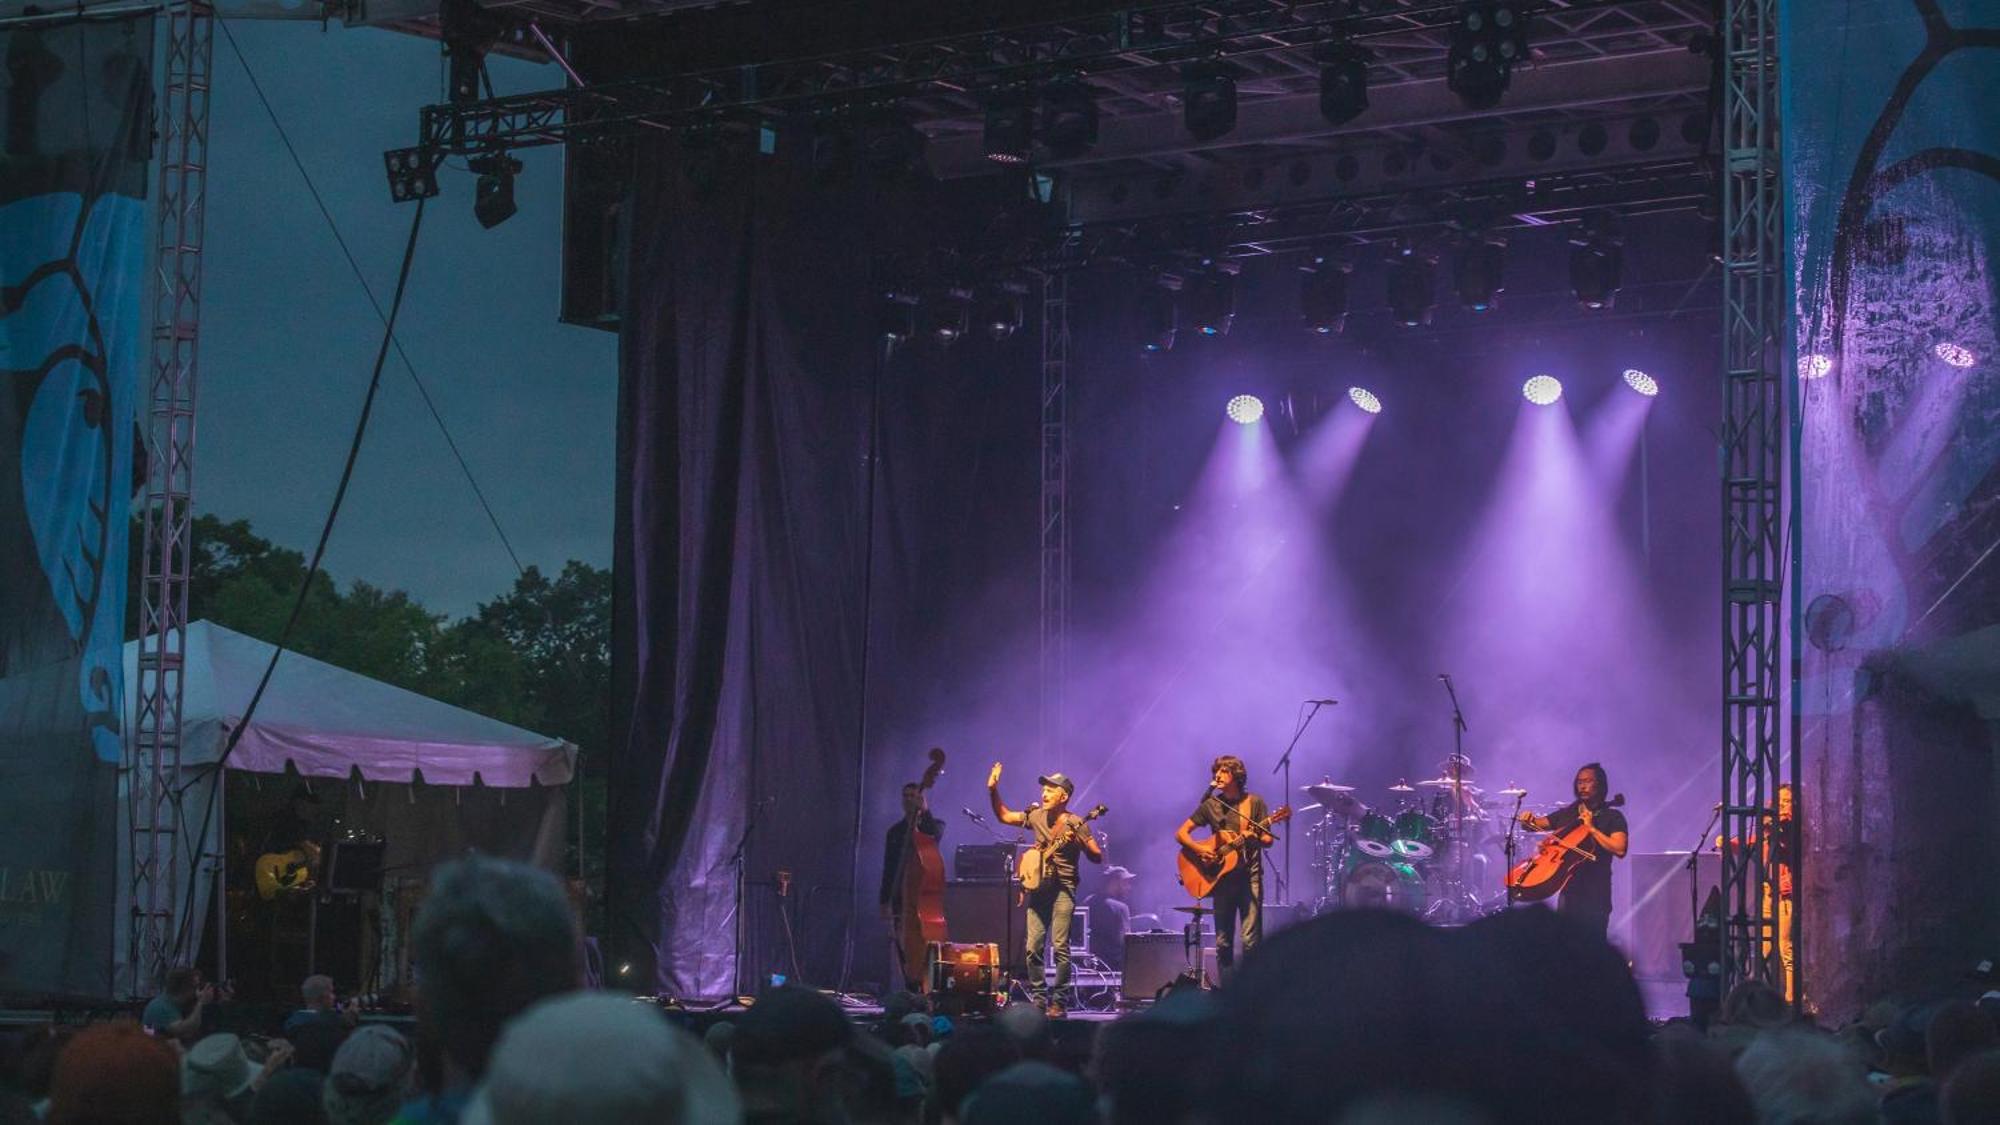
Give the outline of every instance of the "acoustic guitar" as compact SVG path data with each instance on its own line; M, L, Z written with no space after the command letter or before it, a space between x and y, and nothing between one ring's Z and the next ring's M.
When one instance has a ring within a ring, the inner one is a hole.
M1206 898L1212 894L1216 885L1241 864L1243 848L1255 839L1252 833L1216 831L1210 838L1198 842L1198 847L1182 846L1177 861L1179 877L1184 888L1195 898ZM1266 831L1289 818L1293 810L1287 805L1279 808L1258 826Z
M1561 832L1551 832L1543 837L1534 855L1507 872L1506 885L1511 900L1529 902L1543 901L1561 892L1584 862L1608 861L1609 857L1596 855L1579 847L1588 836L1589 828L1580 821ZM1620 808L1625 802L1624 794L1617 794L1605 803L1604 808Z
M1035 892L1050 875L1048 864L1055 853L1077 835L1084 824L1069 824L1058 834L1052 834L1023 853L1017 863L1017 878L1023 892ZM1108 807L1100 803L1083 816L1082 820L1085 824L1108 813Z
M258 856L253 865L254 881L259 897L267 902L282 895L309 892L315 886L314 877L315 856L303 847L280 853L268 853Z

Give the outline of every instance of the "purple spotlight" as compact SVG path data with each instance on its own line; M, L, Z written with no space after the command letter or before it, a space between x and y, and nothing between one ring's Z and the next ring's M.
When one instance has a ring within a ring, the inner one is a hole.
M1264 416L1264 404L1255 395L1241 394L1231 398L1226 405L1226 413L1229 419L1241 425L1253 425Z
M1656 380L1644 371L1637 369L1626 369L1623 373L1623 380L1631 389L1646 397L1655 397L1659 392L1659 386Z
M1970 368L1975 362L1975 356L1970 350L1958 344L1947 342L1940 342L1933 347L1934 354L1947 364L1956 368Z
M1347 392L1349 399L1361 410L1372 415L1381 413L1383 408L1380 399L1367 389L1359 387L1350 387Z
M1558 401L1562 394L1562 387L1559 381L1550 375L1540 374L1530 378L1523 386L1522 393L1529 402L1539 406L1551 405Z
M1832 367L1832 359L1828 356L1812 352L1799 358L1798 365L1799 378L1810 380L1823 378L1830 374Z

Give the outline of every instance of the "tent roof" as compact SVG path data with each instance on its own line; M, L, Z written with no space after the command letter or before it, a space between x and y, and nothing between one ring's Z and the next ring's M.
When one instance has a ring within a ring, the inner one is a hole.
M505 788L564 784L571 778L576 747L565 741L531 732L288 650L280 660L252 721L227 763L232 770L281 773L289 763L305 776L346 778L357 768L365 779L388 782L422 781L448 785L483 784ZM229 733L240 721L275 646L206 621L188 625L182 708L183 765L216 762ZM137 693L137 640L124 646L126 690Z

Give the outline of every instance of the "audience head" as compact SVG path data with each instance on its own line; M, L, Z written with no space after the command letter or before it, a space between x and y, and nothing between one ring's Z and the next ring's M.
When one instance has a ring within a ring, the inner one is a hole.
M1009 1065L980 1084L965 1100L958 1119L966 1125L1011 1125L1029 1120L1040 1125L1096 1125L1095 1096L1082 1078L1045 1062L1030 1060Z
M322 1107L322 1087L324 1079L320 1072L299 1068L286 1068L273 1073L258 1090L247 1119L247 1125L316 1125L326 1121Z
M733 1046L736 1030L735 1024L726 1020L718 1020L710 1025L704 1033L703 1039L706 1046L718 1061L727 1067Z
M439 867L412 933L419 978L419 1032L437 1042L444 1061L469 1080L483 1074L489 1053L508 1019L542 998L571 990L577 984L578 938L576 921L560 884L548 873L521 863L475 856Z
M323 1111L330 1125L383 1125L393 1119L414 1085L415 1051L403 1036L387 1026L371 1025L358 1028L341 1043L331 1058L321 1096Z
M614 1125L732 1125L742 1119L737 1097L719 1067L696 1038L669 1023L657 1009L629 998L609 993L579 992L540 1001L509 1024L493 1050L484 1079L463 1119L464 1125L521 1125L566 1120Z
M118 1022L91 1026L75 1034L56 1059L49 1088L50 1103L47 1120L52 1125L176 1125L180 1120L180 1082L176 1050L167 1042L149 1035L135 1023Z
M227 1102L247 1095L256 1080L259 1068L251 1061L242 1039L231 1033L217 1033L203 1038L190 1048L181 1062L181 1089L184 1096L218 1102Z
M2000 1045L2000 1036L1990 1019L1971 1002L1960 1000L1941 1005L1932 1015L1925 1033L1927 1065L1930 1075L1942 1083L1963 1060Z
M164 978L162 993L170 1000L184 1009L189 1007L194 1003L201 984L201 975L198 969L186 966L169 969Z
M813 990L786 984L763 993L738 1022L731 1049L732 1069L748 1109L782 1112L807 1121L838 1120L850 1071L847 1051L854 1037L854 1029L835 1001Z
M334 1003L334 983L331 977L321 974L306 977L301 986L301 994L305 1008L316 1010L327 1010L332 1008Z
M1109 1125L1164 1125L1192 1114L1194 1076L1215 1057L1210 1049L1217 1004L1210 993L1185 988L1171 992L1150 1009L1107 1025L1099 1036L1094 1068L1105 1118Z
M1895 1018L1877 1032L1875 1039L1880 1051L1880 1064L1883 1070L1896 1077L1922 1076L1928 1073L1927 1045L1926 1038L1929 1022L1934 1009L1928 1005L1905 1005Z
M1944 1082L1940 1098L1940 1107L1944 1125L1975 1125L2000 1120L2000 1050L1991 1050L1963 1059Z
M964 1101L983 1081L1019 1061L1021 1057L1020 1047L1014 1038L999 1028L989 1025L968 1025L956 1029L937 1052L934 1062L934 1097L941 1114L946 1120L960 1120Z
M1726 1050L1689 1030L1666 1029L1654 1036L1655 1056L1653 1110L1649 1119L1656 1125L1756 1125L1757 1111Z
M1872 1125L1877 1119L1877 1099L1862 1077L1855 1059L1833 1039L1800 1028L1764 1032L1737 1058L1736 1069L1755 1106L1759 1121L1773 1125L1792 1123L1820 1125Z

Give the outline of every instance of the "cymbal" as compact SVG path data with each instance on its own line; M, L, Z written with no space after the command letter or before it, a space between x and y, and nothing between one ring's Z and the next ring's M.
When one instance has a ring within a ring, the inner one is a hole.
M1388 787L1388 791L1399 793L1413 793L1416 791L1414 787L1408 785L1405 781L1399 780L1398 784Z
M1445 789L1457 788L1464 792L1475 794L1484 793L1483 789L1469 782L1455 780L1447 776L1419 781L1417 785L1424 788Z
M1527 795L1528 791L1526 789L1510 784L1508 787L1497 791L1500 795L1514 797L1521 797Z
M1301 791L1311 797L1314 801L1323 806L1332 806L1341 801L1344 795L1354 792L1354 787L1330 783L1318 783L1301 787Z
M1199 916L1214 912L1214 909L1197 905L1177 905L1170 908L1174 911Z

